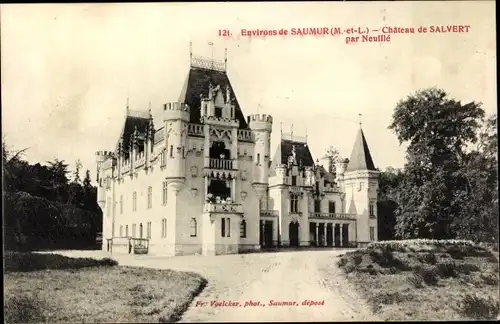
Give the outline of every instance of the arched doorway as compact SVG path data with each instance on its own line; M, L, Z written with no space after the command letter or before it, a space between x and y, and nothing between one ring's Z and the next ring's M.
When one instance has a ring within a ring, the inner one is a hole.
M290 246L297 247L299 247L299 223L297 222L291 222L289 225L289 234Z

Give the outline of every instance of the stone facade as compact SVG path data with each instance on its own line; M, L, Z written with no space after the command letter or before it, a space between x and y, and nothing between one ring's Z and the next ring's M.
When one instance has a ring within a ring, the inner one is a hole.
M376 219L377 171L369 164L364 170L344 171L350 163L346 160L337 165L337 178L328 172L329 166L313 162L306 142L283 140L273 160L270 156L270 142L273 119L270 115L258 114L244 118L225 71L193 64L178 102L165 103L159 112L160 118L154 119L150 109L148 113L127 109L124 125L115 151L100 151L96 153L98 173L98 202L103 212L103 249L127 253L149 253L159 255L184 255L189 254L212 255L236 253L271 246L344 246L376 240ZM356 142L353 155L360 155L356 145L367 145L361 130L361 143Z

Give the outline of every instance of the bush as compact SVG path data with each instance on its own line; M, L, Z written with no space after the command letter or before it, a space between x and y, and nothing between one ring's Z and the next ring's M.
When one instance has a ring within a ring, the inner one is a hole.
M429 252L422 255L419 255L418 258L420 262L433 265L437 263L437 259L435 254L433 252Z
M437 272L441 278L448 278L457 277L458 274L457 269L457 264L454 262L443 262L445 263L440 263L436 265L436 268Z
M118 265L118 262L109 258L98 260L90 258L71 258L56 254L23 253L17 252L9 252L4 255L5 265L5 272L26 272L51 269L55 270L60 269L78 269L87 267L106 266L114 266Z
M24 294L19 295L13 294L14 295L5 296L6 298L4 309L5 323L32 323L47 322L43 314L45 306L37 296L35 296Z
M437 271L432 267L427 267L429 266L425 267L418 267L413 270L413 274L420 277L423 282L425 282L425 284L429 286L434 286L438 284L439 278Z
M421 275L417 273L412 273L411 275L407 277L407 280L409 284L416 288L423 288L423 279Z
M464 264L458 264L457 267L458 272L465 274L470 274L471 272L475 272L480 270L478 266L474 264L466 263L462 263Z
M480 274L480 279L481 277L482 282L488 285L498 285L499 280L498 275L498 274L491 272L485 272Z
M494 319L498 316L499 312L499 305L498 300L490 297L486 298L478 295L467 294L460 303L459 301L458 307L460 312L464 315L471 318L476 319Z

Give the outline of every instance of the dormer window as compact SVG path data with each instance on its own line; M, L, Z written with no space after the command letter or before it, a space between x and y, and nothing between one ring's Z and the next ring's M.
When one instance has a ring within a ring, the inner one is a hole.
M218 107L215 107L215 117L220 118L222 117L222 108Z

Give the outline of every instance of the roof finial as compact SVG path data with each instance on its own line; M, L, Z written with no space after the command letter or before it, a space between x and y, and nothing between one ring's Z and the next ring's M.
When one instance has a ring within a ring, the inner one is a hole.
M149 110L148 110L150 117L152 112L151 105L151 99L149 102Z
M129 96L127 96L126 107L126 113L128 116L129 112Z
M189 44L190 58L190 63L192 63L192 43L190 40Z
M213 42L209 42L208 45L211 46L211 67L213 70L214 62L214 44Z
M307 145L307 140L308 136L307 132L307 128L306 126L305 133L305 142Z
M279 137L283 138L283 122L280 122L280 134L281 136Z
M225 48L225 54L224 65L225 63L224 67L224 70L227 71L227 48Z
M291 141L293 141L293 124L291 124Z
M359 115L359 123L361 129L362 123L362 114L361 113L357 114Z

